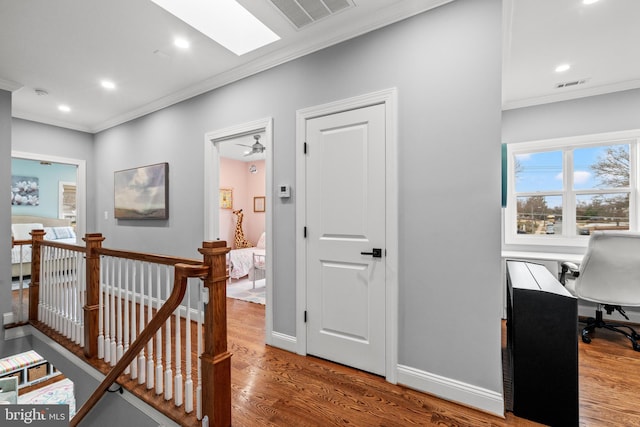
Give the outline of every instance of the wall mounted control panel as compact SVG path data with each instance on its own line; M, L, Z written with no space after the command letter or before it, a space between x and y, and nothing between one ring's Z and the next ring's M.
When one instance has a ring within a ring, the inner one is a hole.
M288 185L280 185L278 188L278 194L280 198L289 198L290 196L290 186Z

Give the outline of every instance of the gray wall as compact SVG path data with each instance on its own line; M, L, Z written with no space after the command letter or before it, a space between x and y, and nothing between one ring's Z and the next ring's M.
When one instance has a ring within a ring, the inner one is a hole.
M12 124L12 150L16 151L82 160L86 160L87 180L86 216L85 221L87 232L94 232L96 227L94 222L96 217L95 208L94 176L93 135L88 133L58 127L20 119L14 118Z
M501 0L459 0L429 12L294 61L95 135L95 177L96 229L106 236L105 246L197 257L196 249L204 236L203 175L204 133L268 116L274 117L274 183L295 183L295 112L299 109L391 87L399 88L399 210L400 214L399 257L399 363L501 393L500 330L501 304L500 227ZM113 221L113 171L165 161L170 162L170 219L166 221ZM274 200L274 331L295 336L295 203L278 200Z
M502 138L505 143L529 141L625 130L640 129L640 89L631 90L530 107L504 111L502 122Z
M11 207L10 203L0 203L0 242L3 242L0 246L0 315L11 312L12 308L10 289L11 289ZM10 189L11 184L11 92L0 90L0 188ZM2 355L3 341L0 339L0 356ZM4 329L0 333L0 338L4 338Z

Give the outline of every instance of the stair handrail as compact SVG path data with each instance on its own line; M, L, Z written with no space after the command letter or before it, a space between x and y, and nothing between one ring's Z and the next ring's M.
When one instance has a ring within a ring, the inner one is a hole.
M70 427L76 427L80 422L100 400L104 394L110 387L133 361L144 347L154 336L157 331L164 325L166 321L179 306L185 295L187 284L187 279L191 277L196 277L205 278L209 273L209 267L205 265L192 265L183 263L179 263L174 266L175 272L174 284L173 289L169 297L117 363L111 370L95 391L76 413L70 421Z

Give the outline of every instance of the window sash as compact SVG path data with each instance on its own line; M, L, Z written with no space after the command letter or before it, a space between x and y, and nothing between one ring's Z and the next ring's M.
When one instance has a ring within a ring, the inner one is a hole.
M588 241L587 236L578 235L576 214L577 200L580 195L610 194L629 194L629 230L634 231L639 230L638 223L638 168L638 144L640 140L640 130L635 130L594 135L581 136L549 140L507 144L507 204L504 217L504 242L508 245L542 245L565 246L586 246ZM629 187L604 188L600 187L574 189L574 167L573 150L581 148L616 145L625 144L629 145ZM515 191L515 159L517 155L539 153L551 151L563 151L563 190L543 191ZM562 196L563 235L537 235L517 234L517 201L519 197L531 197L534 196Z

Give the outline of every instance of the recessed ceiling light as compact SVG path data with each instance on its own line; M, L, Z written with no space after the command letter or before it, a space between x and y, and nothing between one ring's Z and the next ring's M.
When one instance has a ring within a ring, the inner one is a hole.
M562 73L560 72L564 72L570 69L571 68L569 64L561 64L555 68L555 72Z
M181 38L176 38L174 41L174 45L177 47L184 49L186 49L190 47L190 44L188 40Z
M237 55L241 55L276 41L281 38L234 0L218 0L214 1L198 0L151 0L156 4Z
M106 80L102 80L101 83L101 85L103 88L112 90L116 88L115 83L114 83L111 81Z
M583 4L588 5L590 5L595 3L599 1L600 0L583 0Z
M58 110L62 111L63 112L67 113L71 111L71 108L69 106L62 104L58 106Z

